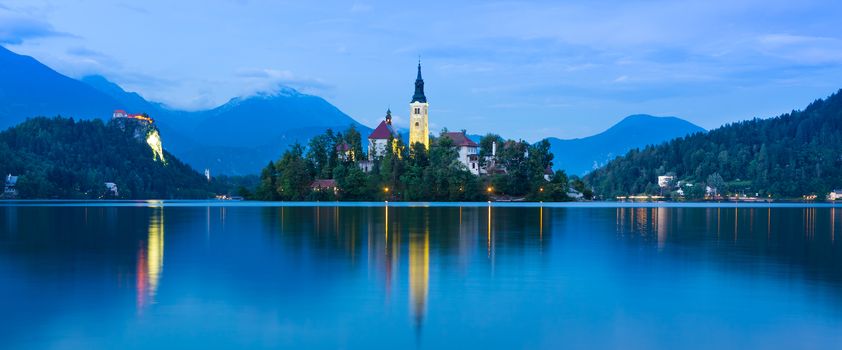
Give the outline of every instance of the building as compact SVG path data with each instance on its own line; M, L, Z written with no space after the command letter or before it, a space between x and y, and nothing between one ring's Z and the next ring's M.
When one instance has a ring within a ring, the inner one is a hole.
M837 200L842 199L842 189L835 189L828 194L827 199L833 201Z
M670 187L670 184L674 181L675 177L673 176L658 176L658 186L661 188L665 188Z
M370 161L385 156L390 139L393 143L391 147L396 147L396 143L400 138L400 136L392 125L392 120L391 111L387 110L385 120L380 123L368 137L369 144L368 145L368 157Z
M441 135L442 138L446 138L451 140L453 144L457 149L458 153L458 159L473 175L479 175L478 152L478 145L468 137L464 131L460 132L446 132Z
M112 115L112 119L132 119L141 121L146 122L151 124L155 121L145 113L141 114L129 114L124 110L119 109L114 111Z
M410 131L409 144L410 148L416 143L420 143L424 145L426 150L430 148L429 140L428 105L424 90L424 82L421 73L421 65L419 60L418 67L417 78L415 82L415 91L410 104Z
M547 166L545 169L544 174L544 179L549 182L551 181L555 174L551 166Z
M112 182L105 182L104 184L107 190L107 194L115 197L119 196L118 188L116 184Z
M337 184L336 180L330 179L318 179L320 180L315 180L311 183L310 188L314 191L331 191L335 194L339 192L339 188Z
M335 149L338 159L342 161L351 161L355 160L355 155L353 154L353 150L351 145L343 141L336 145Z
M18 176L13 176L10 174L6 177L4 189L3 197L12 198L17 196L17 192L16 185L18 180Z
M492 142L492 155L484 157L484 166L480 169L479 173L484 175L505 174L508 172L503 164L498 164L496 156L497 144L496 142Z

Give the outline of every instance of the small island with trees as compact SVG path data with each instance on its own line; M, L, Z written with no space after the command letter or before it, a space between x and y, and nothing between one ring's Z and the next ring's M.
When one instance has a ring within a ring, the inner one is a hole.
M551 171L553 155L546 140L531 145L523 141L505 140L496 134L488 134L481 139L477 156L479 167L490 170L481 175L473 174L459 159L459 150L446 130L430 140L429 150L419 142L408 148L400 138L390 137L385 153L376 157L365 158L360 134L353 126L343 133L330 130L311 139L307 146L296 144L286 150L278 161L269 163L261 172L259 185L254 193L245 193L246 197L261 200L341 200L360 201L383 200L414 201L568 201L590 197L591 193L580 178L567 176L564 171Z

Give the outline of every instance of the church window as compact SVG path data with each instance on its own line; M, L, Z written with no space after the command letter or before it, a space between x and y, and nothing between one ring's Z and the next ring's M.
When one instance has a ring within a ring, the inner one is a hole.
M419 126L419 122L416 122L415 125L417 128Z

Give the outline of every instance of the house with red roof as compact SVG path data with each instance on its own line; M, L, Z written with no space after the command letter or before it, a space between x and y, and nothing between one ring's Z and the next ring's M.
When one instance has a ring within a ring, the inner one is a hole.
M310 185L311 191L330 191L335 194L339 192L339 187L335 179L318 179L313 181Z
M397 142L400 138L399 133L392 127L392 120L391 111L387 110L385 120L380 123L368 137L369 144L368 145L368 157L370 161L385 156L388 149L390 140L393 142Z
M354 161L356 157L355 156L353 149L348 143L343 141L337 144L335 148L336 153L338 158L343 161L350 161L348 160Z
M453 144L457 149L458 153L458 159L469 171L475 175L479 175L480 171L478 161L478 145L466 135L465 130L460 132L446 132L442 133L441 138L446 138L451 140Z

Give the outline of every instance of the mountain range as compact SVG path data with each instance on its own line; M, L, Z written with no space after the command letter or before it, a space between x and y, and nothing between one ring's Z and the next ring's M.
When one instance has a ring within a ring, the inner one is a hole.
M353 125L364 134L371 130L356 121L320 97L300 93L293 89L283 87L272 93L264 93L248 97L235 98L216 108L199 111L185 111L172 109L160 103L150 102L135 92L128 92L101 76L90 76L78 80L62 75L31 57L19 55L0 46L0 131L36 116L62 116L80 119L109 119L114 110L122 109L132 113L146 113L153 117L165 138L165 147L196 169L210 168L215 174L255 174L270 160L277 158L286 146L297 141L303 143L328 128L340 131Z
M763 198L801 198L812 195L821 198L842 185L842 105L842 89L827 98L815 101L802 110L796 110L773 118L749 120L728 124L705 133L697 133L657 145L631 151L587 175L584 180L603 198L641 194L669 194L675 190L675 195L695 199L704 198L707 186L716 194L737 194ZM671 176L673 185L659 183L658 176Z
M554 157L554 162L553 166L556 170L563 169L569 174L582 176L619 156L626 154L629 150L659 143L687 135L705 131L706 130L683 119L672 117L657 117L649 115L633 115L625 118L605 131L595 135L583 138L569 139L548 138Z
M173 109L162 104L147 100L137 93L129 92L102 76L94 75L77 80L63 75L30 57L17 54L0 45L0 131L36 116L62 116L80 119L109 119L114 110L123 109L131 113L146 113L154 118L163 136L165 148L196 169L209 168L213 174L243 175L256 173L271 160L277 159L286 147L295 142L305 143L312 137L330 128L341 132L353 125L365 137L371 130L320 97L301 93L291 88L283 87L271 93L260 93L253 96L233 98L223 105L208 110L188 111ZM631 149L657 143L704 130L686 121L672 117L663 118L641 115L629 117L602 133L585 138L566 140L549 138L555 158L555 169L565 169L570 174L582 175L618 155L624 154Z

